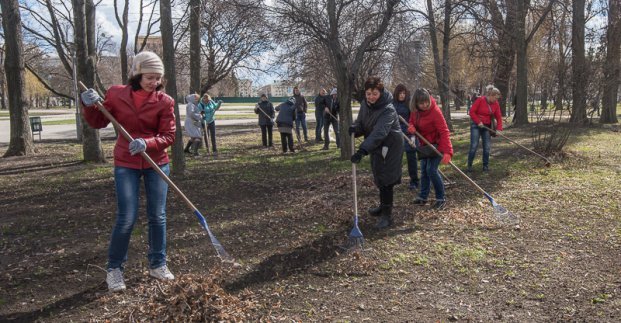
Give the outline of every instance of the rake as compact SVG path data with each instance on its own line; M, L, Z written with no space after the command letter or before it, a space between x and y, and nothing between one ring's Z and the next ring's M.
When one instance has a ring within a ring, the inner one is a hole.
M497 131L495 131L484 125L483 124L483 128L486 129L491 132L494 132L512 143L513 143L531 153L541 158L545 161L545 165L546 167L550 167L551 165L551 161L542 155L520 144L512 139Z
M439 168L438 171L443 178L445 185L452 185L456 183L452 181L451 181ZM416 145L407 135L402 132L402 134L407 143L414 149L416 149ZM408 124L403 117L399 116L400 121L406 125L408 125Z
M494 214L499 221L510 224L515 224L519 223L519 218L514 214L496 202L491 195L484 190L462 171L451 161L448 163L471 184L483 194L490 202L494 210ZM444 156L434 146L430 144L428 140L421 135L417 130L415 133L423 142L431 147L438 156Z
M229 263L235 263L234 258L227 253L222 245L212 232L209 227L204 216L200 212L194 205L176 185L172 181L159 167L146 152L141 152L140 154L151 166L159 175L183 200L193 211L193 212L198 219L201 225L207 232L219 258L224 262ZM101 102L97 102L96 105L99 111L112 123L119 133L121 133L125 139L129 142L134 140L121 124L111 115ZM84 92L89 89L81 82L78 83Z
M205 143L206 151L207 151L207 155L210 156L209 142L208 133L208 128L205 120L203 119L201 122L203 129L203 135Z
M352 229L349 234L347 243L343 248L348 249L346 250L362 249L364 245L364 238L360 229L358 225L358 206L357 199L356 164L352 162L352 178L353 190L354 212L354 225ZM355 139L352 134L351 139L352 154L355 149Z

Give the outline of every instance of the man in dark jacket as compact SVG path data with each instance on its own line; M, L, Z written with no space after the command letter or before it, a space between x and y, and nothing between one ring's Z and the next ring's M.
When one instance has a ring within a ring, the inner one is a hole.
M403 139L397 113L392 104L392 95L385 89L380 77L369 77L365 82L365 97L361 102L360 110L356 120L349 130L351 134L358 136L364 135L365 139L350 160L354 163L359 163L363 156L370 154L371 166L375 184L379 188L380 198L380 203L379 207L369 209L369 213L373 216L381 216L375 228L382 229L392 225L393 187L401 182L402 170Z
M299 129L301 124L303 129L304 141L308 141L307 125L306 122L307 103L306 99L302 96L298 87L297 86L293 88L293 97L295 100L296 120L295 119L297 139L300 138L300 131Z
M257 115L258 113L258 122L261 129L262 139L262 143L264 147L273 147L272 135L273 121L275 114L274 108L272 104L268 99L266 94L262 94L260 98L260 102L256 105L254 110Z
M333 88L330 94L331 98L330 100L330 105L325 107L323 113L324 135L325 141L322 150L329 150L330 138L329 133L330 125L332 125L335 135L337 148L340 148L339 130L338 123L339 103L337 95L337 89Z
M326 90L322 88L319 93L316 97L314 103L315 101L315 117L316 121L315 142L319 143L323 141L321 137L322 135L323 119L323 115L324 109L327 105L327 95Z

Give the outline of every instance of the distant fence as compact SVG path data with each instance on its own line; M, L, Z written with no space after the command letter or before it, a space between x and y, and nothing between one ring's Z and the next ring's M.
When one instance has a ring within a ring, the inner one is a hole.
M256 103L260 101L260 97L214 97L214 100L221 100L225 103ZM278 103L286 101L289 97L268 97L271 102L274 103ZM306 97L306 99L309 103L314 102L314 97Z

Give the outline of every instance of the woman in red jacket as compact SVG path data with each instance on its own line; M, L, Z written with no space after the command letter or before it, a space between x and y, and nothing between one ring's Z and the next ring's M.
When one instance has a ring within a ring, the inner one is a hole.
M483 171L486 172L489 170L489 157L491 146L491 140L490 136L496 136L495 131L502 131L502 118L498 101L501 92L493 86L488 85L486 95L478 98L471 107L469 114L472 122L471 129L470 146L468 156L467 169L468 173L472 171L472 164L475 157L479 142L480 137L483 145ZM492 129L492 133L484 127Z
M443 115L436 102L426 89L417 89L414 93L410 108L411 112L409 120L408 133L413 134L417 132L433 145L443 154L439 156L434 152L426 148L426 144L422 139L417 153L420 160L421 174L419 195L413 203L420 206L426 205L428 196L430 192L430 184L433 184L436 196L436 200L431 209L443 209L446 203L444 185L438 170L439 163L448 164L452 158L453 152L452 145L450 139L450 133Z
M110 291L120 291L126 288L123 276L123 265L127 258L127 253L132 230L137 218L139 205L140 179L144 178L147 205L149 252L148 251L149 274L157 279L168 280L175 278L166 265L166 201L168 185L150 166L141 156L140 152L146 152L159 166L164 173L169 174L169 160L166 149L173 143L175 134L174 99L160 91L164 67L162 61L154 52L142 52L134 57L128 84L124 86L119 85L113 86L107 91L103 105L129 133L135 139L129 143L123 136L119 136L114 148L114 173L117 202L116 224L113 229L108 251L107 282ZM93 106L101 99L95 90L91 89L81 94L84 118L92 128L105 128L110 121Z

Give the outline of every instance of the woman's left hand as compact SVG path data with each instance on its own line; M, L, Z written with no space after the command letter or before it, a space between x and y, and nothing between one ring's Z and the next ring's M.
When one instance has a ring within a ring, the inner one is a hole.
M451 160L451 155L447 153L445 153L442 158L441 163L444 164L449 164Z

